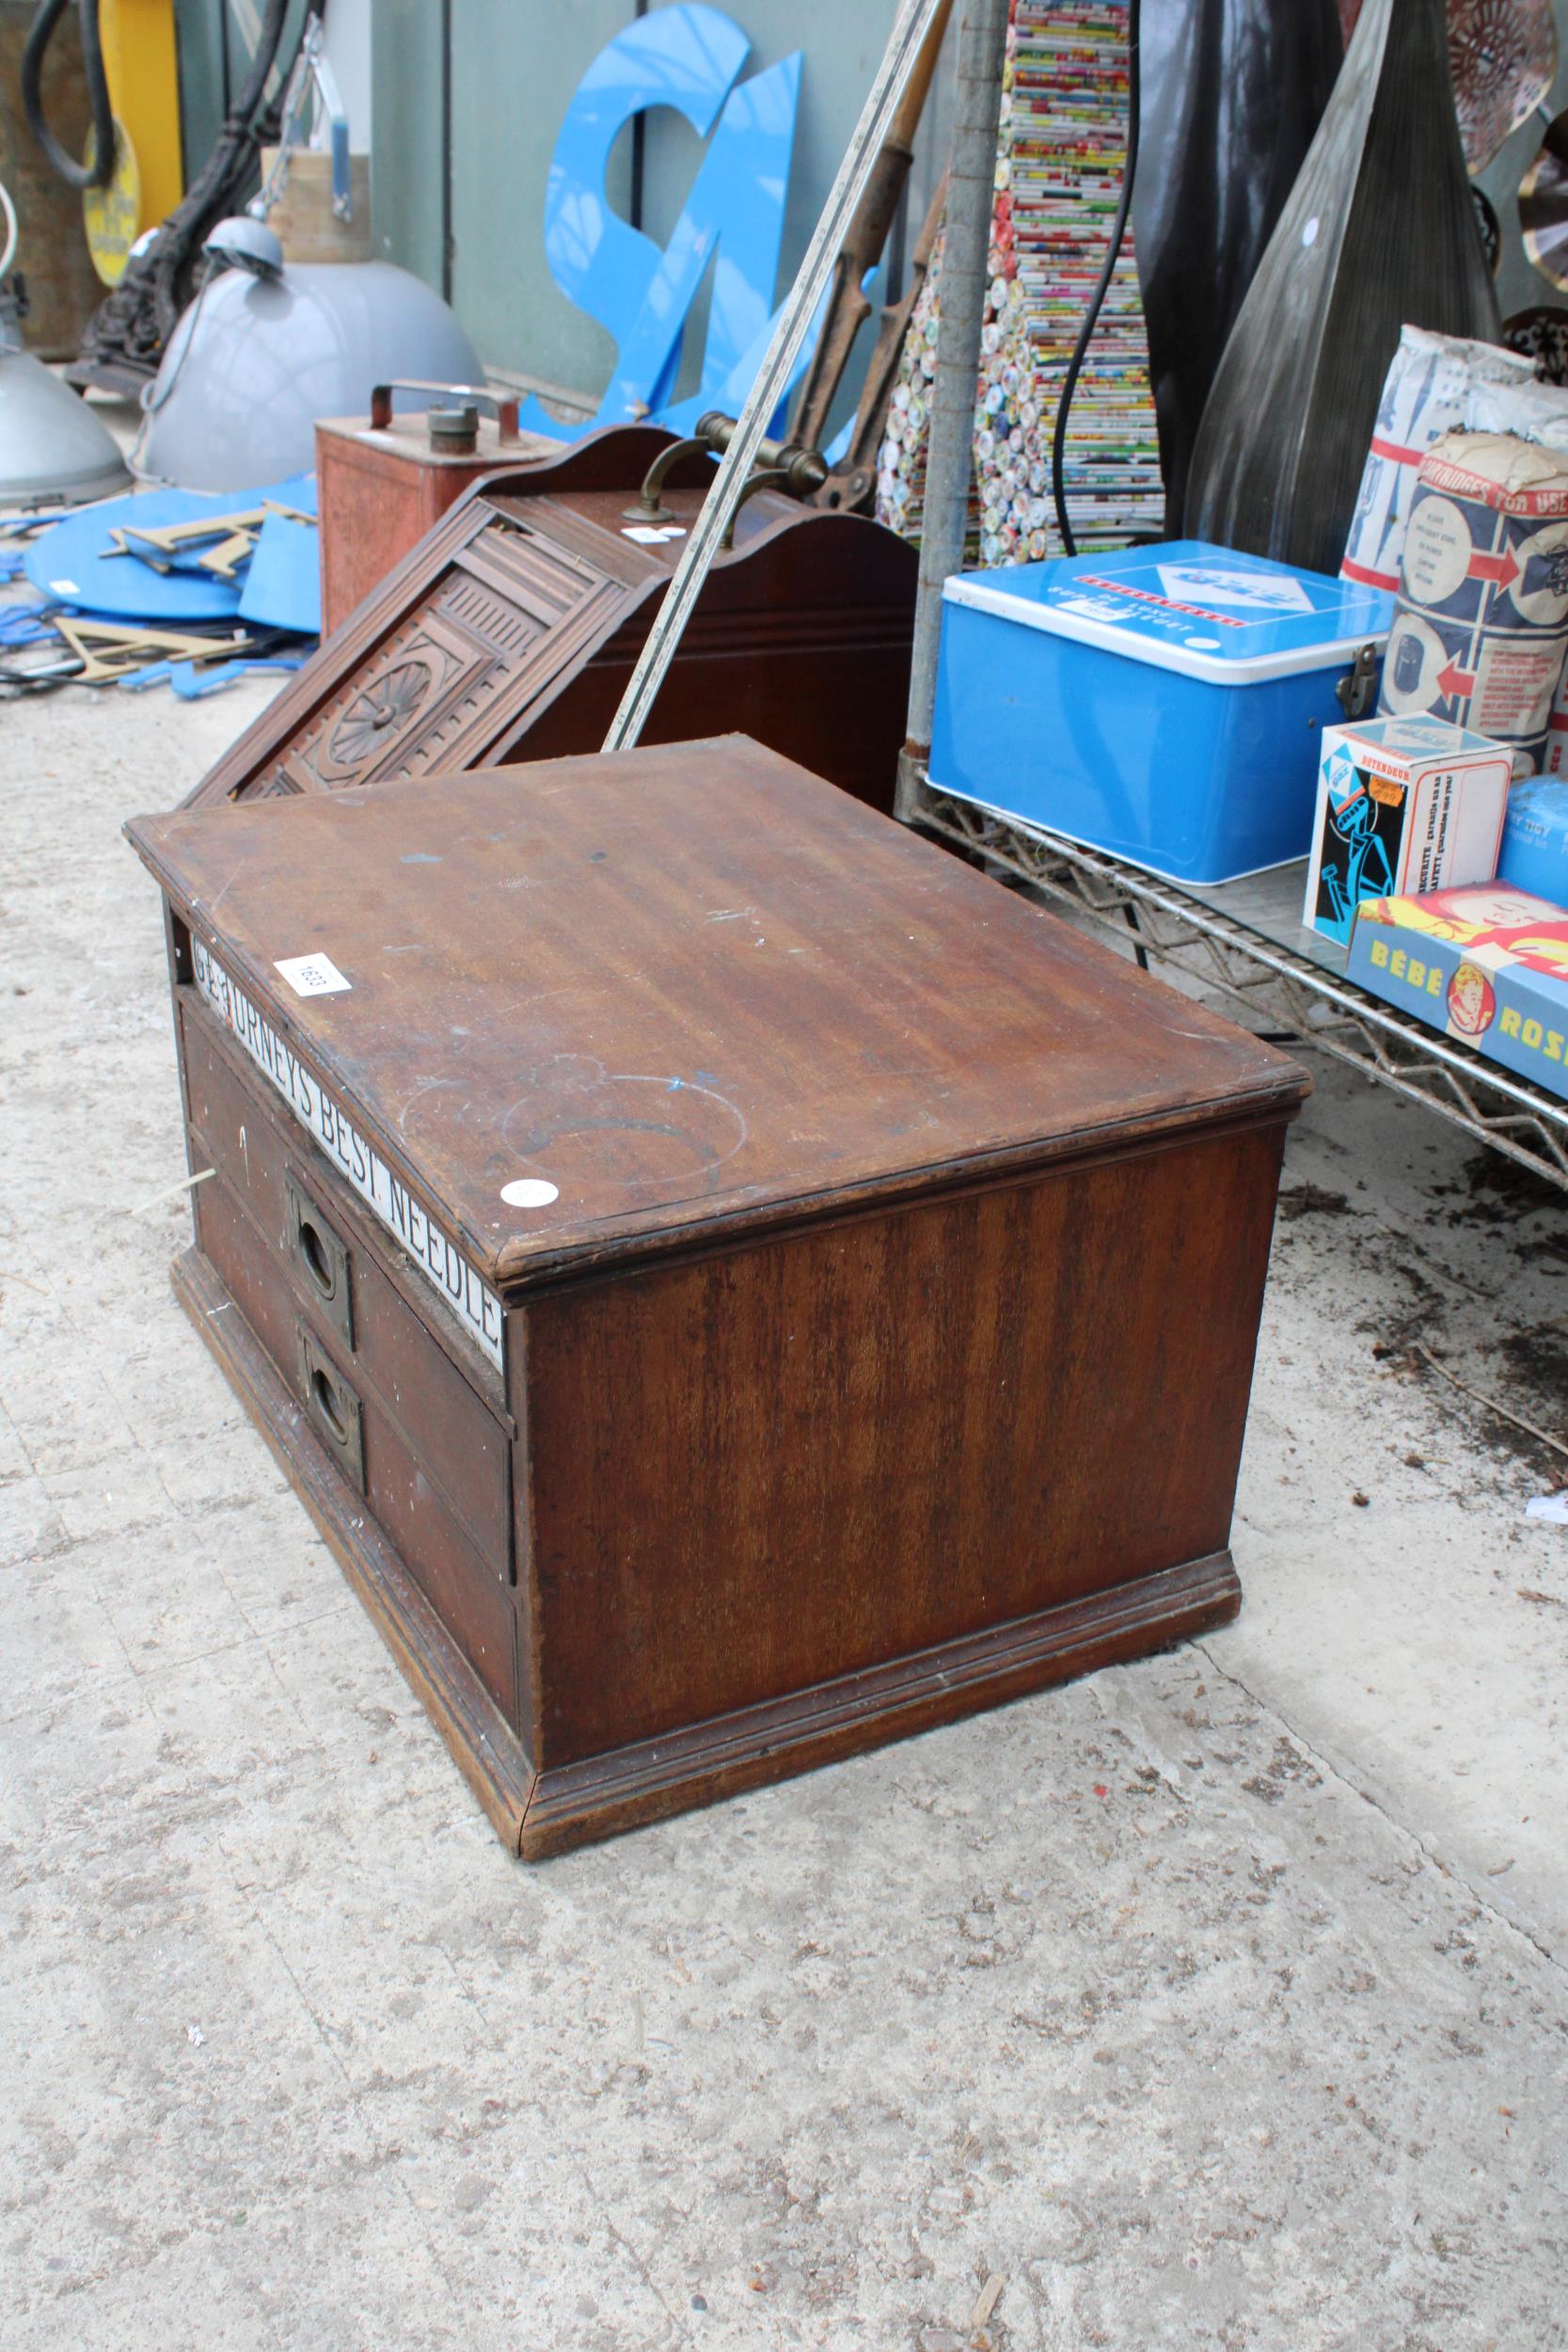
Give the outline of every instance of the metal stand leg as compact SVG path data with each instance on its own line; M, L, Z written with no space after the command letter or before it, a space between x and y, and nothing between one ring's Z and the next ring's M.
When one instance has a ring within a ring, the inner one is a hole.
M965 0L959 33L956 111L942 264L942 310L931 400L920 569L904 769L911 762L923 768L929 754L943 581L961 567L971 484L977 378L995 186L996 149L1008 13L1007 0Z

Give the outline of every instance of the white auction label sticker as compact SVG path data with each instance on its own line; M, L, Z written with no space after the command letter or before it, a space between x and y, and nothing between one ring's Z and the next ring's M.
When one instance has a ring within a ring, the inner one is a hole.
M547 1206L559 1199L559 1187L544 1179L519 1179L511 1181L501 1188L500 1198L506 1204L521 1208L534 1208Z
M318 953L275 961L275 967L294 993L303 997L350 991L352 984L324 953Z
M686 527L675 525L657 526L644 525L623 526L621 534L639 544L647 545L660 544L687 535Z
M440 1298L498 1368L503 1368L503 1316L500 1301L437 1224L430 1217L312 1071L309 1070L201 942L192 939L194 977L201 995L308 1132L311 1134Z

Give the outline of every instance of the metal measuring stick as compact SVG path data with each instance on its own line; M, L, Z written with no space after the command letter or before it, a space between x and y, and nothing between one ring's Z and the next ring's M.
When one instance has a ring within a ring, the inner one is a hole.
M903 0L880 66L752 389L669 586L602 748L609 753L637 744L665 675L726 532L770 419L784 391L873 168L942 0Z
M1008 15L1007 0L967 0L959 33L957 92L942 266L942 308L930 394L918 589L908 714L906 758L925 763L930 749L943 581L962 569L973 468L976 395L995 187L998 124Z

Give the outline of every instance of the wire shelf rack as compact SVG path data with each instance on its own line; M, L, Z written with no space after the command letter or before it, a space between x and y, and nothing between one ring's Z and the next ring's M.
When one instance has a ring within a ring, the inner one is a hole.
M1329 1053L1564 1188L1568 1188L1568 1104L1367 994L1335 968L1343 954L1302 929L1299 920L1305 872L1300 865L1218 887L1191 891L1024 822L946 794L916 774L907 772L900 785L898 815L917 829L958 847L1106 930L1146 965L1153 959L1224 994L1257 1025Z

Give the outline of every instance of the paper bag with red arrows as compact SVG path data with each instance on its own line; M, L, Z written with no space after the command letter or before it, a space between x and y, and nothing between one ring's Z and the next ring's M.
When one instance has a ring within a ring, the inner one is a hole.
M1552 706L1568 657L1568 455L1502 434L1450 433L1437 442L1422 463L1404 540L1398 603L1385 662L1379 709L1396 715L1425 712L1511 746L1531 769L1541 765Z

